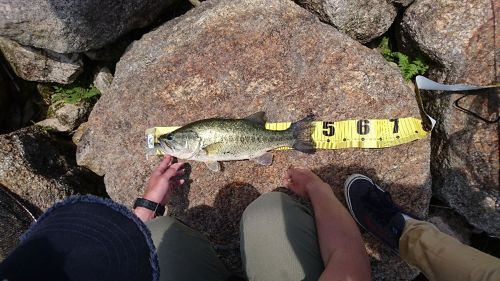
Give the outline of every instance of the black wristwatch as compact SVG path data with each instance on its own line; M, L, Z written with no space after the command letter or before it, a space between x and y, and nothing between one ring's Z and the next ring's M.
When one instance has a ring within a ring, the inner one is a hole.
M159 203L154 202L147 199L141 198L137 198L134 203L133 207L134 209L137 207L143 207L150 210L154 211L155 215L155 217L160 216L162 216L165 212L165 206L164 206Z

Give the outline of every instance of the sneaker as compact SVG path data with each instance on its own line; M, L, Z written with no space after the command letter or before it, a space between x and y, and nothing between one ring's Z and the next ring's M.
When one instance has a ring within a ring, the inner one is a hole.
M347 179L344 186L344 190L349 210L356 222L367 231L385 244L390 247L393 252L399 254L399 241L405 225L405 219L402 211L392 200L390 194L379 187L369 178L363 175L358 174L354 174Z

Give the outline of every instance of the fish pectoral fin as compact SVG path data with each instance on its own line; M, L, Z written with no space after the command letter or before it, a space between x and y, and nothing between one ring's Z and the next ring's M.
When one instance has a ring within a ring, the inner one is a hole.
M221 151L223 147L223 143L221 142L217 142L208 145L202 148L203 153L206 155L213 155L217 154Z
M251 160L256 162L262 165L268 166L272 164L273 158L273 154L269 152L267 152L257 157L250 159Z
M220 172L221 170L221 166L219 162L215 161L206 161L208 162L203 162L206 164L207 168L211 170L212 171L216 172Z
M262 112L258 112L244 118L245 119L257 125L264 127L267 120L265 113L265 112L260 111Z

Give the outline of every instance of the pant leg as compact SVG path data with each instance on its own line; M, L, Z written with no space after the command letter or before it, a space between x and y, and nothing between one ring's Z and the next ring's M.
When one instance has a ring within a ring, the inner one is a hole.
M271 192L261 196L249 205L243 214L240 226L240 243L243 266L249 281L266 281L270 280L277 281L284 280L288 281L299 280L317 280L323 271L324 267L320 253L314 219L311 211L282 192Z
M492 256L461 243L452 237L441 232L432 224L427 222L410 219L406 221L405 227L399 243L401 257L407 262L419 268L429 280L449 281L464 280L500 280L500 260Z
M166 216L162 216L154 219L146 223L152 234L152 239L157 251L160 269L160 281L171 280L180 281L189 280L218 281L227 280L229 274L211 246L206 238L196 231L179 222L174 218Z

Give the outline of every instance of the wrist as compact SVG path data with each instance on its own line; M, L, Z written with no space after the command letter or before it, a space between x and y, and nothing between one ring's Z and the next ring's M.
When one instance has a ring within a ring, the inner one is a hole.
M143 207L135 207L133 211L134 213L141 221L146 222L151 220L156 217L154 211L148 209Z
M149 220L153 218L158 216L162 216L165 212L165 206L155 201L153 201L143 197L144 198L137 198L134 203L133 208L134 208L134 212L139 215L142 219Z
M305 185L306 189L306 190L309 196L313 193L323 192L326 191L331 190L331 186L326 183L322 181L318 182L311 182Z
M142 197L143 198L162 205L166 205L169 195L168 197L168 192L157 190L153 190L155 189L146 191Z

